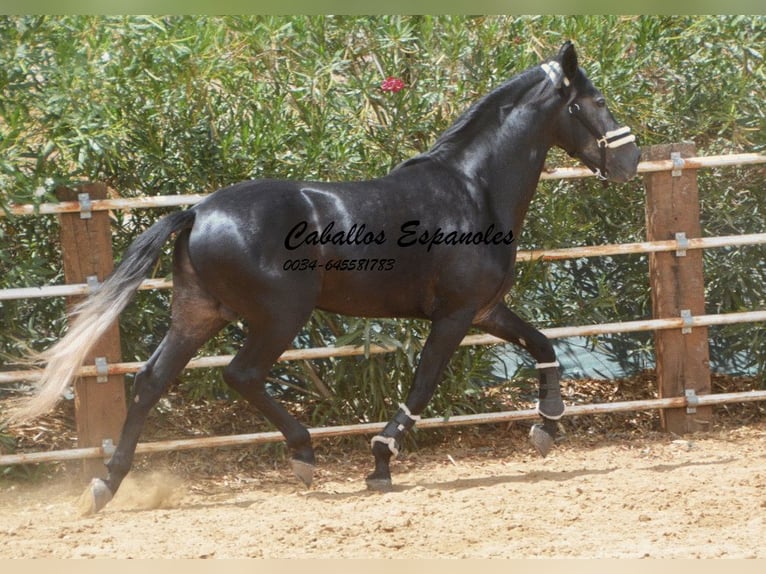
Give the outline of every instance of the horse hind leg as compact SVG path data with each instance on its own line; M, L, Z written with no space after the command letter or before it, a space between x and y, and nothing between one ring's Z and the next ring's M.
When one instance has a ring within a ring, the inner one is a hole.
M147 362L137 374L133 386L133 394L115 451L106 465L108 472L106 479L94 478L79 502L80 512L85 515L97 512L111 500L131 467L139 437L151 408L156 404L169 385L179 374L201 346L227 324L230 320L217 301L211 297L199 286L198 279L188 263L183 238L177 244L174 265L174 289L171 310L171 325L163 340Z
M284 435L288 447L291 452L291 466L294 473L307 487L312 486L315 457L309 431L268 393L265 384L270 368L284 350L291 342L310 315L311 308L300 312L286 313L279 315L264 312L255 320L250 320L249 324L258 328L259 332L249 334L242 348L224 371L224 379L228 385L236 391L258 410Z
M136 375L133 394L115 452L107 463L108 474L106 479L93 479L81 505L82 514L89 514L97 512L110 501L131 468L139 437L150 411L158 401L169 385L180 373L202 344L211 337L227 323L224 319L210 322L205 330L193 331L192 326L185 322L175 322L148 362Z

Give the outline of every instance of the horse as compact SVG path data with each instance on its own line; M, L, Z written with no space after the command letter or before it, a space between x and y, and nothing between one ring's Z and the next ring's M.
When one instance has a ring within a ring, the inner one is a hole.
M529 430L532 443L544 457L552 447L564 408L559 385L559 366L551 341L506 306L503 298L513 284L517 241L549 150L556 145L577 158L605 182L625 183L636 174L640 153L630 128L617 124L604 99L580 67L574 43L566 41L555 56L512 77L468 108L427 150L405 161L380 178L349 182L294 181L266 179L241 182L217 190L195 206L163 217L137 237L107 280L78 307L67 334L43 354L45 365L34 393L11 416L18 421L49 411L72 381L90 348L126 307L174 234L173 289L168 333L135 377L132 396L116 449L107 463L107 478L94 478L86 489L87 512L97 512L109 502L130 470L141 430L152 407L201 346L230 322L244 320L249 327L245 342L222 373L226 383L262 413L285 437L294 474L310 488L316 460L309 431L266 391L268 371L316 309L345 315L380 318L403 317L430 320L430 328L406 399L370 445L375 467L365 480L370 490L391 490L390 459L397 455L403 435L414 427L436 389L445 366L470 328L475 327L524 349L535 359L539 380L537 411L542 419Z

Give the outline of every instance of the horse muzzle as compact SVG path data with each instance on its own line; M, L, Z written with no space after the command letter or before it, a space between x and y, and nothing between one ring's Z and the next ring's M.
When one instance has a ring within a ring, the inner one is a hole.
M613 153L607 153L606 170L605 179L610 182L619 183L627 182L637 174L637 170L641 155L640 149L631 140L631 142Z

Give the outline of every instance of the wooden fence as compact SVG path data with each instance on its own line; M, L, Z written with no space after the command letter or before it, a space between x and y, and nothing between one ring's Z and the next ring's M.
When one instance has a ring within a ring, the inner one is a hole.
M696 172L700 168L766 164L766 155L754 154L696 157L692 144L671 144L645 148L639 172L643 174L646 190L647 241L628 244L519 252L518 260L555 260L646 252L649 256L653 319L542 330L549 338L556 338L654 330L659 394L657 400L568 407L567 415L661 408L663 429L679 434L704 429L710 424L712 404L766 399L766 391L711 395L707 326L766 320L766 310L705 316L701 249L766 243L766 233L723 237L701 238ZM107 200L104 186L92 185L73 191L60 190L61 203L10 207L10 213L18 215L60 214L66 285L0 290L0 299L66 296L72 301L89 293L111 270L113 260L107 210L193 205L206 197L202 195ZM105 457L116 442L126 412L122 375L139 370L142 362L120 362L119 331L115 326L82 369L74 390L79 448L63 451L0 456L0 465L50 461L76 458L90 460ZM279 432L222 437L209 437L138 445L137 453L281 441ZM515 411L423 420L418 424L421 428L536 418L535 411ZM286 351L279 360L295 360L364 354L364 348L348 346ZM378 432L384 423L310 429L316 437ZM585 168L562 168L543 173L542 179L566 179L593 175ZM186 368L208 368L227 365L232 356L194 358ZM0 384L35 379L35 371L0 371ZM500 339L487 335L466 336L463 345L504 343ZM171 288L172 283L165 280L146 280L141 289ZM86 471L95 476L103 472L100 462L86 466ZM394 350L372 345L369 353L385 353Z

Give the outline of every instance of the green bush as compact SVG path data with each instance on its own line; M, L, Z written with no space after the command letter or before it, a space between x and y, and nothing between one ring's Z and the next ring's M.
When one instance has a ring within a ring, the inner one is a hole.
M616 116L632 127L642 145L692 140L701 154L764 151L766 19L757 16L693 17L512 17L72 17L0 17L0 204L52 202L54 186L101 180L124 196L201 193L244 179L263 177L340 180L376 177L429 145L467 105L509 77L555 52L565 39L575 40L586 72L605 93ZM325 385L335 397L318 401L311 420L380 420L406 391L426 325L413 321L361 321L317 313L296 342L305 347L347 342L396 341L401 350L391 355L280 364L274 369L275 390L294 396L322 396ZM508 298L514 309L540 327L648 318L650 314L646 257L632 256L518 265L519 282ZM643 186L640 180L604 189L592 179L541 184L519 243L522 249L636 241L645 239ZM0 217L0 288L62 282L55 217ZM704 235L763 232L763 170L728 168L700 173ZM709 312L764 308L765 267L762 247L708 251L704 257ZM42 349L64 330L62 300L2 301L1 354L19 356L18 340ZM168 324L168 293L141 293L122 321L125 360L146 359ZM464 349L458 354L430 411L471 410L473 384L493 380L494 349ZM715 365L763 371L766 355L761 324L716 328L712 342ZM644 367L651 356L650 335L618 335L591 340L627 368ZM119 255L136 235L162 215L162 209L115 214L115 252ZM194 371L183 376L190 394L224 393L217 373ZM235 324L203 349L207 353L235 353L243 328ZM389 75L403 79L405 88L397 93L382 92L380 82ZM164 258L157 275L169 274L169 257ZM552 154L551 165L570 161L559 153Z

